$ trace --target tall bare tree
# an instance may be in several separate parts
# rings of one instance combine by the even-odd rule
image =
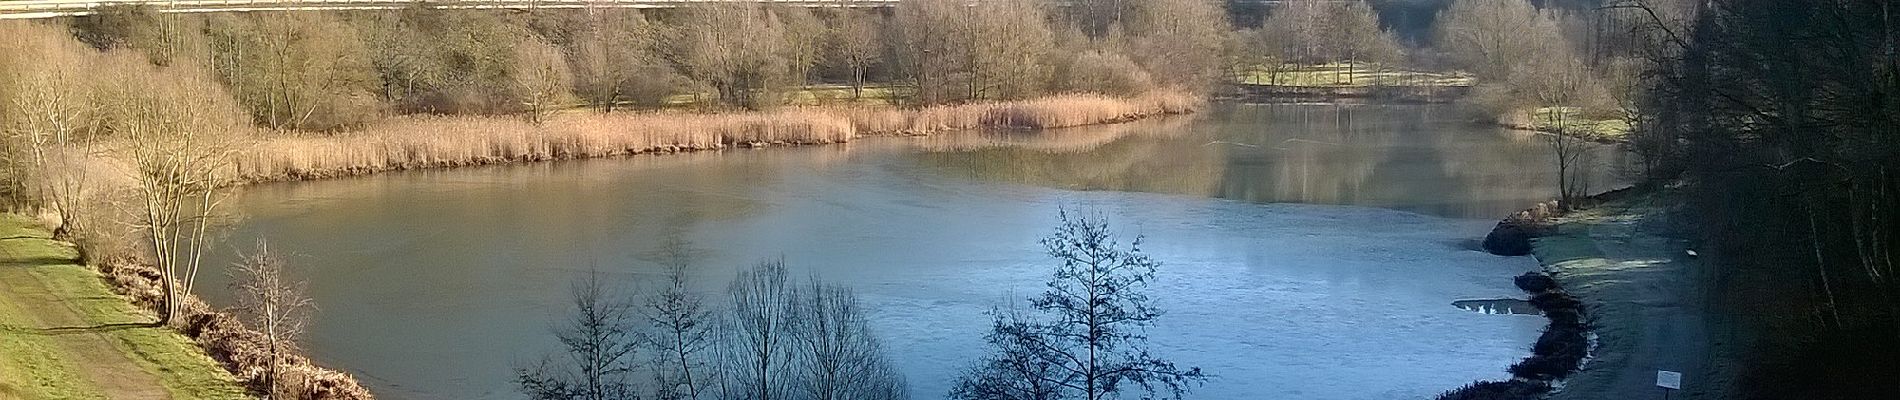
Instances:
[[[644,79],[665,79],[664,76],[648,77],[641,74],[643,69],[656,65],[655,48],[658,44],[658,29],[638,11],[601,7],[598,3],[588,2],[583,10],[581,26],[566,45],[573,76],[575,91],[597,111],[610,113],[625,96],[631,95],[632,87]]]
[[[558,48],[539,40],[523,40],[517,45],[515,59],[519,65],[512,70],[512,77],[514,88],[521,102],[530,122],[539,124],[569,98],[571,87],[571,74],[566,60]]]
[[[286,262],[281,256],[271,251],[266,241],[259,239],[253,252],[234,265],[232,287],[238,298],[238,309],[248,316],[250,325],[262,331],[270,360],[266,377],[266,398],[277,398],[280,369],[287,355],[292,354],[309,320],[309,314],[315,310],[315,302],[306,292],[304,284],[285,275]]]
[[[1121,26],[1129,47],[1125,53],[1131,55],[1163,85],[1201,90],[1221,76],[1221,56],[1223,43],[1232,30],[1227,22],[1225,11],[1221,3],[1207,0],[1150,0],[1132,2]]]
[[[885,357],[880,343],[871,331],[864,311],[853,291],[846,287],[827,284],[814,276],[804,290],[798,292],[795,342],[799,360],[797,377],[804,398],[815,400],[893,400],[907,398],[905,383]]]
[[[720,102],[728,105],[761,108],[773,106],[779,103],[778,92],[786,86],[803,82],[803,74],[809,66],[798,64],[809,59],[794,59],[806,51],[797,46],[805,43],[789,40],[786,25],[772,10],[753,3],[721,3],[686,7],[672,27],[670,56],[688,77],[716,89]]]
[[[965,375],[951,395],[971,399],[1007,393],[1023,393],[1023,398],[1040,399],[1077,397],[1092,400],[1116,397],[1129,384],[1139,385],[1150,394],[1179,399],[1191,385],[1206,379],[1198,367],[1183,369],[1146,351],[1145,329],[1161,315],[1145,291],[1161,264],[1140,252],[1141,238],[1134,239],[1125,251],[1112,235],[1104,218],[1098,215],[1074,217],[1064,210],[1058,230],[1041,241],[1049,256],[1060,262],[1047,285],[1049,289],[1029,302],[1048,319],[1006,318],[1015,314],[1000,314],[989,339],[997,353]]]
[[[829,20],[826,54],[832,63],[845,66],[850,72],[853,91],[853,99],[861,99],[867,72],[871,67],[883,61],[885,51],[882,37],[886,29],[881,14],[873,12],[863,12],[847,10],[834,13]]]
[[[655,350],[657,394],[662,399],[697,399],[707,392],[707,381],[710,374],[707,355],[717,338],[714,331],[716,321],[712,311],[705,305],[703,296],[693,291],[689,284],[688,270],[690,259],[683,244],[675,244],[666,249],[669,267],[668,279],[661,288],[647,297],[642,311],[648,326],[644,341]]]
[[[1456,0],[1439,14],[1435,23],[1437,47],[1448,53],[1459,66],[1474,72],[1481,79],[1502,79],[1509,75],[1510,67],[1535,56],[1543,44],[1557,40],[1558,30],[1554,22],[1544,16],[1527,0]]]
[[[784,397],[787,384],[783,381],[791,365],[792,335],[795,328],[796,292],[782,261],[767,261],[740,272],[727,289],[731,299],[731,312],[730,316],[733,366],[744,398],[767,400]]]
[[[80,208],[89,196],[92,167],[85,162],[97,156],[94,119],[99,115],[99,107],[91,98],[90,87],[78,73],[96,61],[89,50],[72,48],[78,46],[56,31],[25,26],[7,26],[0,29],[13,40],[0,54],[13,59],[0,63],[0,95],[7,107],[0,110],[0,149],[11,149],[1,153],[0,170],[7,172],[29,200],[54,211],[58,219],[53,231],[55,237],[67,239],[81,226]]]
[[[216,189],[222,183],[221,176],[231,165],[242,124],[221,90],[196,84],[202,80],[158,76],[156,69],[142,68],[129,71],[142,81],[154,84],[138,88],[117,88],[110,128],[125,146],[131,162],[141,204],[139,227],[154,253],[154,261],[163,275],[164,304],[159,323],[169,323],[179,309],[179,298],[191,292],[201,265],[203,250],[211,245],[213,220],[223,197]]]
[[[635,306],[627,302],[602,280],[598,271],[592,271],[588,276],[573,283],[572,294],[574,314],[554,331],[564,350],[562,358],[549,357],[532,366],[516,368],[516,383],[523,393],[536,400],[605,400],[637,398],[638,393],[633,383],[639,345],[634,326]]]
[[[372,68],[369,52],[358,36],[355,27],[327,14],[254,13],[241,15],[218,15],[211,19],[212,65],[257,122],[267,127],[283,129],[340,129],[362,124],[382,113],[375,93],[381,82]]]

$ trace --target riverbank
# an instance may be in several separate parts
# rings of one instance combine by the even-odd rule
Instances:
[[[514,117],[459,116],[451,117],[403,117],[384,121],[357,132],[328,135],[263,133],[236,158],[233,180],[239,183],[320,179],[401,170],[713,150],[733,148],[844,143],[859,137],[917,135],[975,129],[1048,129],[1127,122],[1152,117],[1197,112],[1205,103],[1202,98],[1185,93],[1163,91],[1132,97],[1075,94],[1016,101],[988,102],[907,109],[892,107],[813,107],[764,112],[708,113],[670,112],[562,114],[537,125]]]
[[[96,270],[78,264],[77,253],[71,244],[51,239],[51,234],[25,216],[0,213],[0,309],[0,398],[45,399],[86,398],[141,399],[249,399],[240,381],[194,345],[193,340],[163,326],[151,325],[154,315],[109,289]]]
[[[1199,97],[1173,92],[1160,92],[1126,98],[1091,95],[1066,95],[1019,101],[979,103],[909,109],[878,107],[797,108],[778,111],[712,114],[664,112],[562,115],[538,125],[513,117],[404,117],[381,122],[359,132],[330,135],[293,135],[260,133],[234,147],[230,184],[331,178],[400,170],[753,147],[839,143],[871,135],[924,135],[965,129],[1046,129],[1114,123],[1196,111],[1205,103]],[[149,329],[180,339],[182,351],[204,360],[233,384],[235,396],[243,397],[245,382],[256,388],[268,361],[257,344],[261,334],[248,329],[235,318],[188,295],[172,327],[153,326]],[[110,298],[145,315],[161,303],[159,272],[125,257],[104,257],[105,261],[90,268],[74,265],[70,269],[85,273],[97,285],[101,272],[119,295]],[[292,355],[284,367],[284,394],[296,397],[354,399],[371,397],[350,375],[312,365],[304,357]],[[86,184],[103,194],[126,193],[108,173]],[[8,379],[4,382],[86,382],[49,368],[47,379]],[[96,162],[69,164],[85,168],[126,168],[109,154]],[[115,214],[113,199],[101,199],[99,208],[82,208],[82,215]],[[41,362],[55,362],[47,355],[1,371],[28,371]],[[87,297],[62,296],[44,298],[48,304],[83,303]],[[159,387],[147,381],[121,385],[130,389]],[[48,390],[87,392],[84,388],[54,387]],[[152,368],[188,370],[158,362]],[[114,398],[155,398],[135,393]],[[13,389],[0,384],[0,394]],[[103,376],[130,376],[121,372]]]
[[[1655,386],[1656,370],[1683,372],[1683,389],[1669,395],[1677,399],[1720,399],[1728,397],[1741,347],[1719,335],[1710,334],[1726,330],[1708,307],[1703,283],[1709,266],[1692,257],[1684,241],[1669,236],[1667,194],[1642,193],[1610,201],[1554,219],[1554,231],[1532,241],[1533,251],[1547,272],[1584,303],[1594,317],[1591,325],[1599,340],[1593,358],[1550,398],[1555,399],[1645,398],[1660,397],[1662,389]]]

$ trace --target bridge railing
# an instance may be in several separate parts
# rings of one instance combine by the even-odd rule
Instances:
[[[417,0],[0,0],[0,19],[24,19],[90,15],[102,7],[113,5],[143,5],[153,7],[157,12],[180,13],[236,11],[352,10],[398,9],[417,4]],[[593,7],[622,8],[667,8],[706,3],[745,1],[793,6],[818,7],[885,7],[894,5],[900,0],[435,0],[423,2],[432,7],[448,9],[517,9],[538,8],[567,9]]]

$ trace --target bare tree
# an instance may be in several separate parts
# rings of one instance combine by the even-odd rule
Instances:
[[[219,15],[210,19],[212,66],[258,124],[279,129],[336,129],[363,124],[381,113],[374,94],[381,82],[372,68],[368,52],[353,26],[334,16],[319,14],[293,16],[287,13],[254,13],[239,15]]]
[[[98,108],[89,98],[78,72],[90,60],[73,55],[84,54],[87,50],[74,49],[54,50],[55,46],[78,46],[66,42],[64,37],[51,37],[53,32],[30,29],[14,29],[7,31],[24,45],[18,53],[39,53],[34,62],[0,66],[11,79],[0,79],[0,98],[8,98],[6,109],[0,112],[0,147],[14,148],[14,154],[1,154],[0,169],[10,171],[37,204],[54,211],[58,219],[53,231],[55,237],[69,240],[81,224],[80,208],[89,196],[89,173],[93,168],[84,162],[97,155],[91,120],[98,115]]]
[[[1231,32],[1224,9],[1220,3],[1203,0],[1149,0],[1129,2],[1129,9],[1122,21],[1122,32],[1126,35],[1127,49],[1124,53],[1131,55],[1163,85],[1200,90],[1213,83],[1220,75],[1222,47],[1226,38]]]
[[[1607,95],[1596,82],[1594,74],[1574,53],[1568,43],[1560,37],[1550,36],[1547,42],[1538,45],[1537,57],[1520,63],[1515,67],[1503,85],[1516,102],[1527,102],[1544,110],[1545,125],[1554,131],[1548,142],[1556,161],[1560,202],[1566,207],[1573,205],[1573,200],[1585,194],[1577,176],[1579,163],[1588,152],[1587,144],[1577,137],[1586,133],[1573,130],[1572,119],[1579,111],[1606,102]]]
[[[797,324],[795,337],[800,360],[798,377],[806,399],[817,400],[844,400],[849,399],[890,400],[907,398],[904,381],[892,368],[883,353],[881,345],[871,331],[865,314],[854,293],[847,287],[826,284],[814,276],[805,290],[798,292]]]
[[[898,5],[894,22],[902,39],[894,43],[900,68],[916,82],[920,103],[933,104],[962,100],[1019,98],[1040,94],[1052,70],[1043,59],[1054,47],[1054,33],[1049,29],[1041,3],[1024,1],[966,3],[954,0],[919,0],[902,2]]]
[[[647,297],[644,306],[644,317],[649,326],[644,341],[655,349],[657,395],[663,399],[698,399],[705,390],[707,371],[706,354],[715,343],[715,315],[704,305],[704,298],[689,287],[688,273],[689,259],[683,244],[671,244],[667,249],[669,264],[668,279],[663,287]]]
[[[1357,64],[1368,61],[1378,63],[1395,61],[1401,56],[1399,47],[1391,33],[1380,30],[1377,13],[1365,2],[1341,2],[1322,0],[1293,0],[1278,3],[1263,23],[1256,45],[1269,53],[1270,58],[1287,62],[1306,63],[1344,62],[1348,65],[1343,76],[1335,70],[1334,81],[1352,85]]]
[[[560,361],[553,357],[544,358],[535,366],[516,368],[516,382],[522,392],[537,400],[575,399],[590,400],[631,399],[638,395],[632,379],[639,342],[634,330],[635,306],[624,301],[601,280],[597,270],[572,285],[573,316],[554,331],[563,347],[565,359]]]
[[[844,66],[850,70],[853,92],[853,99],[861,99],[867,71],[883,59],[884,49],[881,36],[885,30],[881,14],[847,10],[835,13],[829,21],[827,53],[833,62]]]
[[[228,110],[219,90],[148,77],[146,81],[156,84],[138,89],[122,89],[118,96],[124,102],[115,106],[115,133],[128,148],[141,203],[141,229],[155,256],[154,261],[163,275],[164,305],[158,323],[169,323],[179,309],[179,299],[191,292],[202,260],[202,254],[213,238],[210,231],[222,197],[215,189],[221,184],[219,175],[231,165],[238,127],[242,122],[220,112]],[[133,73],[148,73],[153,71],[141,69]]]
[[[279,367],[286,356],[292,353],[309,320],[309,315],[315,308],[315,302],[307,294],[303,283],[285,276],[286,263],[283,258],[270,250],[267,242],[260,238],[253,252],[234,265],[232,286],[238,297],[238,309],[250,317],[248,321],[252,326],[262,331],[270,360],[267,364],[266,383],[266,398],[276,398],[279,379]]]
[[[1328,2],[1316,0],[1293,0],[1278,3],[1267,16],[1258,32],[1266,51],[1279,61],[1306,64],[1313,64],[1332,61],[1325,36],[1334,33]]]
[[[1041,4],[1028,1],[1010,1],[1006,2],[981,2],[968,6],[957,31],[962,53],[967,99],[1014,99],[1039,95],[1052,69],[1043,62],[1044,56],[1053,50],[1054,36],[1047,24],[1047,18]]]
[[[569,63],[574,74],[574,85],[577,92],[599,112],[611,112],[623,96],[634,96],[635,87],[647,80],[664,80],[670,78],[665,74],[646,75],[658,62],[654,54],[658,41],[656,28],[639,12],[626,9],[600,7],[597,3],[589,2],[584,7],[583,26],[568,45]]]
[[[1180,398],[1190,385],[1206,379],[1198,368],[1182,369],[1147,352],[1144,329],[1160,316],[1144,290],[1161,264],[1141,253],[1139,236],[1124,250],[1119,247],[1102,216],[1073,217],[1064,210],[1057,232],[1041,240],[1046,252],[1060,262],[1042,295],[1031,299],[1030,305],[1050,319],[1045,321],[999,316],[989,340],[999,353],[966,375],[952,394],[967,399],[1002,393],[1019,393],[1034,399],[1078,397],[1093,400],[1116,397],[1128,383],[1139,385],[1151,395]]]
[[[526,40],[516,46],[516,61],[521,65],[513,71],[513,81],[517,92],[527,112],[530,122],[540,123],[568,97],[571,85],[571,76],[565,59],[554,46],[538,40]]]
[[[1021,310],[1013,308],[993,310],[994,318],[992,329],[985,337],[992,347],[992,352],[959,377],[949,396],[954,399],[973,400],[1062,400],[1067,389],[1061,383],[1069,372],[1056,362],[1063,356],[1053,351],[1034,335],[1020,334],[1033,329],[1033,323]]]
[[[1070,2],[1064,9],[1064,16],[1068,23],[1081,32],[1091,37],[1098,38],[1108,36],[1124,19],[1139,0],[1078,0]]]
[[[1438,15],[1436,22],[1436,44],[1450,55],[1460,66],[1476,73],[1481,79],[1503,79],[1509,74],[1511,66],[1532,59],[1542,45],[1553,41],[1558,35],[1558,29],[1552,21],[1542,16],[1528,0],[1456,0]]]
[[[739,273],[728,289],[731,298],[732,356],[743,393],[743,397],[760,400],[768,400],[782,397],[786,385],[782,380],[791,364],[791,336],[795,328],[793,318],[796,311],[796,291],[789,279],[783,261],[767,261]]]
[[[894,11],[891,30],[899,39],[891,42],[891,52],[895,57],[896,64],[916,88],[915,101],[925,105],[942,103],[952,100],[955,86],[951,78],[960,69],[954,64],[959,58],[954,52],[960,44],[953,29],[959,16],[963,12],[957,2],[945,0],[917,0],[900,2]]]
[[[809,64],[798,64],[810,60],[791,57],[805,54],[804,49],[797,47],[806,43],[789,40],[786,24],[773,11],[754,3],[719,3],[684,8],[667,42],[672,43],[670,56],[688,77],[714,88],[723,104],[756,108],[773,107],[780,100],[775,93],[785,86],[801,82]]]

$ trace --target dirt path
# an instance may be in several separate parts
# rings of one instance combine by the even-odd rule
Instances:
[[[152,314],[111,291],[93,268],[75,264],[75,252],[70,244],[48,239],[49,233],[30,219],[16,214],[0,214],[0,399],[176,399],[237,400],[250,398],[241,383],[188,339],[167,327],[151,326]]]
[[[1718,330],[1706,307],[1702,276],[1707,266],[1687,254],[1684,242],[1664,236],[1663,212],[1651,203],[1652,199],[1640,198],[1616,202],[1574,215],[1560,225],[1560,234],[1537,240],[1537,256],[1568,290],[1587,303],[1599,340],[1594,359],[1568,381],[1552,399],[1663,399],[1665,390],[1656,386],[1657,370],[1683,372],[1683,390],[1668,394],[1670,399],[1721,399],[1731,383],[1724,367],[1735,363],[1722,360],[1735,352],[1709,332]]]
[[[115,340],[107,335],[113,330],[137,328],[122,321],[91,321],[73,308],[34,273],[36,268],[59,268],[53,265],[20,264],[6,254],[0,254],[0,297],[28,313],[20,320],[27,321],[27,334],[36,334],[45,337],[92,387],[109,399],[162,399],[170,398],[159,379],[141,368],[115,346]]]

